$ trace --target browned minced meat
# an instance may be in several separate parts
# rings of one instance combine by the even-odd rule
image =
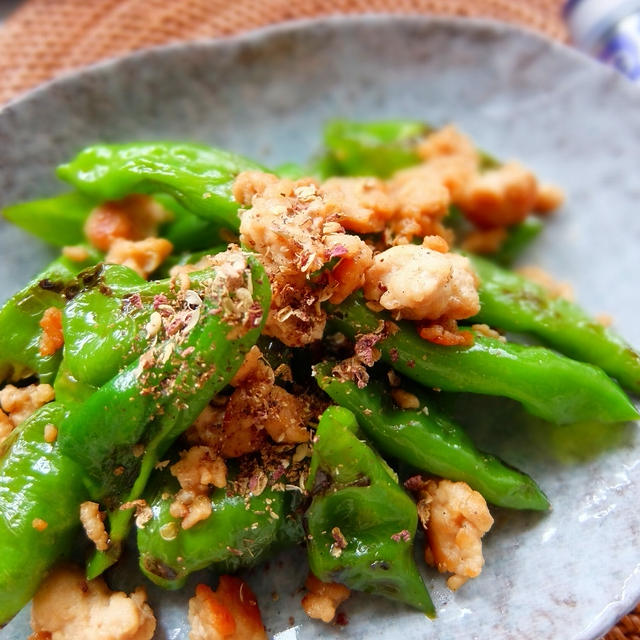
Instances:
[[[311,618],[321,620],[326,623],[331,622],[335,617],[337,609],[344,601],[350,597],[351,592],[345,585],[333,582],[329,583],[321,581],[310,572],[304,585],[307,590],[306,594],[302,599],[302,606],[306,614]]]
[[[54,640],[76,640],[90,638],[94,640],[152,640],[156,626],[156,619],[146,600],[146,593],[143,587],[139,587],[129,596],[122,592],[112,592],[101,578],[87,581],[83,572],[79,567],[63,566],[52,571],[41,585],[33,600],[31,616],[31,625],[37,637],[48,637]]]
[[[52,386],[48,384],[32,384],[21,388],[8,384],[0,392],[0,408],[7,415],[13,426],[17,426],[31,415],[38,409],[45,404],[53,400],[55,396],[54,390]]]
[[[265,331],[290,346],[302,346],[322,337],[327,317],[319,305],[326,299],[338,304],[363,283],[365,270],[371,265],[372,251],[358,236],[346,234],[340,220],[346,197],[343,191],[337,188],[325,192],[310,178],[295,181],[278,179],[274,176],[253,171],[241,173],[234,182],[234,194],[239,203],[248,208],[241,213],[241,241],[259,253],[272,284],[272,301]]]
[[[63,346],[64,340],[62,326],[62,314],[61,310],[55,307],[49,307],[44,312],[39,324],[43,331],[40,341],[40,346],[39,351],[41,356],[47,356],[52,355]]]
[[[167,239],[150,237],[142,240],[135,241],[123,239],[117,239],[111,244],[104,261],[110,264],[118,264],[126,266],[132,269],[142,277],[146,279],[152,272],[156,270],[171,253],[173,249],[173,245]]]
[[[116,239],[120,239],[138,241],[158,234],[158,224],[169,219],[171,214],[149,196],[134,194],[118,201],[110,201],[98,206],[90,213],[85,225],[85,234],[92,245],[103,251],[108,251]]]
[[[423,480],[419,476],[407,480],[406,487],[415,492],[419,499],[417,507],[421,522],[426,532],[425,560],[440,571],[453,573],[446,583],[454,591],[470,578],[478,577],[484,564],[481,539],[494,523],[485,500],[480,493],[471,489],[466,483],[446,480]]]
[[[398,313],[401,317],[417,320],[461,319],[473,316],[479,311],[478,280],[467,258],[453,253],[443,253],[424,246],[409,244],[392,247],[375,256],[373,265],[366,273],[364,292],[366,298],[379,303],[386,309]]]

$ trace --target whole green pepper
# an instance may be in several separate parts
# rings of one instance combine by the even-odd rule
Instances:
[[[377,454],[356,436],[357,424],[354,415],[346,409],[333,406],[324,412],[318,425],[307,486],[314,498],[305,515],[310,570],[322,581],[343,583],[350,588],[373,593],[408,604],[431,617],[435,616],[434,607],[413,559],[413,542],[417,525],[417,507],[399,485],[392,471]]]
[[[469,257],[481,281],[479,291],[481,310],[472,320],[511,331],[532,333],[557,350],[573,358],[599,366],[631,391],[640,393],[640,355],[614,331],[595,321],[577,305],[561,297],[553,298],[539,285],[514,272],[501,268],[484,259],[473,256]]]
[[[353,382],[340,380],[330,374],[334,363],[327,362],[316,366],[316,379],[320,387],[338,404],[352,411],[365,434],[382,452],[410,465],[421,471],[431,473],[453,480],[465,482],[478,491],[490,502],[499,506],[518,509],[546,510],[549,506],[548,500],[529,476],[505,465],[496,457],[478,451],[462,428],[437,409],[437,403],[423,392],[409,385],[403,385],[403,389],[413,394],[418,398],[420,405],[418,409],[399,409],[393,405],[387,387],[376,380],[370,380],[365,388],[360,388]]]
[[[376,344],[385,362],[407,377],[424,386],[449,391],[462,391],[507,397],[519,401],[529,413],[558,424],[586,421],[615,422],[637,419],[638,412],[623,391],[598,367],[573,360],[541,347],[531,347],[476,335],[472,346],[440,346],[420,338],[413,325],[401,321]],[[380,330],[380,323],[386,317],[370,310],[360,295],[353,295],[338,307],[330,307],[330,328],[353,339],[359,334],[371,334]]]
[[[192,572],[209,567],[222,572],[236,571],[240,568],[254,566],[279,549],[301,542],[305,538],[301,523],[294,512],[301,493],[274,490],[270,485],[257,495],[244,495],[227,488],[213,490],[211,497],[212,512],[209,517],[186,530],[181,528],[180,521],[170,515],[169,508],[179,487],[168,472],[162,472],[147,496],[147,504],[152,508],[153,518],[137,531],[137,538],[141,570],[151,581],[165,588],[174,589],[180,588]]]
[[[56,246],[75,245],[85,242],[84,225],[89,213],[97,204],[96,200],[77,192],[70,192],[44,199],[16,204],[3,209],[2,213],[7,220],[48,243]]]
[[[58,176],[71,184],[80,192],[101,201],[120,199],[132,193],[154,194],[167,193],[194,215],[232,229],[238,230],[239,222],[237,214],[238,206],[232,195],[232,182],[239,173],[246,170],[260,170],[261,166],[246,158],[226,151],[204,145],[174,142],[137,142],[128,144],[98,145],[87,147],[68,163],[57,168]]]
[[[57,402],[45,405],[19,426],[4,443],[0,463],[0,593],[0,625],[5,624],[30,600],[49,568],[62,556],[70,552],[79,526],[79,504],[89,497],[82,480],[82,469],[63,455],[57,442],[47,443],[44,438],[45,425],[49,424],[60,425],[66,413],[65,408]]]
[[[422,122],[407,120],[387,120],[364,122],[341,120],[332,120],[325,126],[324,137],[326,149],[325,155],[318,161],[317,170],[323,178],[336,175],[388,177],[397,170],[420,163],[420,159],[415,150],[416,143],[432,129]]]
[[[110,512],[110,549],[96,555],[90,564],[88,574],[90,578],[99,574],[117,559],[128,530],[131,510],[120,510],[121,505],[139,498],[156,463],[170,445],[195,419],[213,396],[227,384],[260,334],[270,302],[270,285],[262,267],[251,255],[244,254],[248,266],[238,276],[242,282],[227,290],[224,280],[218,280],[214,269],[201,272],[202,281],[191,280],[193,288],[173,302],[175,314],[165,327],[158,326],[156,335],[148,337],[148,350],[99,389],[69,415],[59,429],[60,450],[83,468],[92,499],[103,502]]]
[[[62,354],[60,350],[53,355],[40,355],[40,342],[42,330],[39,324],[45,310],[50,307],[63,308],[68,297],[72,296],[83,283],[76,283],[75,278],[82,270],[96,262],[99,258],[98,252],[88,249],[88,259],[82,262],[74,262],[65,257],[58,258],[24,288],[7,301],[0,311],[0,333],[2,337],[0,344],[0,381],[15,381],[35,374],[43,384],[52,382],[58,368]]]

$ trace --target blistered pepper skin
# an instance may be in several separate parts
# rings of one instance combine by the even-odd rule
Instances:
[[[553,298],[539,285],[512,271],[504,269],[484,259],[468,255],[481,281],[479,292],[481,307],[480,313],[472,320],[510,331],[532,333],[550,346],[572,358],[598,366],[632,392],[640,393],[640,355],[613,330],[605,327],[592,318],[577,305],[560,297]]]
[[[139,142],[129,144],[97,145],[86,148],[68,163],[60,166],[57,171],[59,177],[68,182],[80,192],[99,201],[116,200],[132,193],[154,194],[165,193],[173,197],[189,212],[208,221],[215,222],[232,229],[239,229],[239,220],[237,215],[238,203],[234,200],[231,189],[233,181],[240,172],[247,170],[262,170],[261,166],[246,158],[220,149],[215,149],[205,145],[176,142]]]
[[[40,350],[40,342],[42,330],[39,324],[46,309],[52,307],[62,309],[70,296],[81,286],[82,282],[75,282],[76,276],[84,269],[94,264],[101,258],[96,251],[88,251],[88,258],[82,262],[74,262],[62,256],[53,262],[24,288],[7,301],[0,311],[0,334],[3,338],[0,342],[0,381],[16,381],[33,374],[37,375],[41,383],[51,383],[58,369],[62,354],[60,350],[50,355],[41,355]]]
[[[472,347],[436,345],[420,338],[414,326],[405,322],[398,322],[376,346],[381,352],[383,360],[403,375],[427,388],[437,388],[447,391],[469,392],[507,397],[520,402],[529,413],[553,423],[562,424],[586,421],[609,423],[633,420],[639,415],[626,394],[598,367],[573,360],[543,347],[533,347],[476,335]],[[360,295],[353,295],[338,307],[330,308],[330,328],[353,339],[356,335],[373,333],[379,330],[381,320],[388,318],[369,309]]]
[[[60,425],[66,413],[65,408],[58,403],[51,403],[41,408],[17,428],[3,446],[4,450],[0,458],[0,571],[0,625],[9,621],[31,598],[49,569],[59,558],[70,552],[80,525],[78,516],[80,503],[89,496],[82,480],[82,468],[61,454],[58,443],[47,443],[44,439],[45,426],[49,424]]]
[[[212,513],[209,517],[186,530],[181,528],[181,521],[171,516],[168,510],[178,488],[177,482],[166,471],[155,485],[156,489],[149,492],[147,502],[153,511],[153,518],[137,531],[140,569],[154,583],[169,589],[179,589],[192,572],[209,567],[216,572],[231,572],[258,564],[276,550],[302,542],[304,534],[299,517],[294,512],[298,497],[289,491],[277,491],[268,487],[258,495],[247,497],[229,492],[227,488],[214,490],[211,496]]]
[[[332,406],[323,413],[317,429],[309,476],[308,487],[313,497],[305,516],[308,555],[311,572],[323,582],[341,582],[350,588],[372,593],[405,603],[433,617],[435,610],[413,559],[413,542],[417,525],[417,507],[399,485],[392,471],[380,457],[356,435],[358,427],[354,415],[343,407]]]
[[[362,430],[380,451],[410,465],[420,471],[434,474],[452,480],[465,482],[478,491],[490,502],[499,506],[517,509],[547,510],[550,504],[532,478],[504,464],[494,456],[478,451],[464,430],[438,409],[436,401],[419,388],[403,386],[419,400],[420,406],[415,409],[401,409],[393,405],[387,387],[378,381],[370,380],[367,386],[361,389],[352,381],[342,381],[331,375],[332,363],[325,363],[316,366],[316,379],[320,387],[338,404],[353,412]]]
[[[270,301],[270,285],[262,267],[253,257],[248,256],[244,283],[252,285],[255,315],[245,333],[234,337],[236,326],[221,313],[221,306],[234,291],[225,294],[219,300],[216,293],[204,288],[211,286],[215,270],[201,272],[203,289],[193,289],[202,296],[199,320],[178,345],[171,336],[165,336],[150,346],[154,353],[152,361],[136,359],[88,398],[60,425],[59,438],[61,450],[83,468],[92,499],[102,502],[110,512],[110,547],[108,551],[96,554],[89,565],[88,577],[97,576],[118,558],[122,542],[128,530],[131,510],[121,511],[120,504],[140,498],[155,464],[171,444],[195,419],[213,396],[228,383],[259,336]],[[191,283],[196,288],[195,277]]]

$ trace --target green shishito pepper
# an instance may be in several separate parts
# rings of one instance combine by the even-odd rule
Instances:
[[[435,616],[434,607],[413,559],[413,541],[417,525],[416,506],[399,485],[391,469],[368,445],[357,437],[357,424],[354,415],[345,408],[333,406],[324,412],[318,425],[307,486],[314,499],[305,515],[308,555],[311,571],[322,581],[335,581],[357,590],[373,593],[408,604],[431,617]]]
[[[153,511],[153,518],[136,531],[141,570],[151,581],[164,588],[175,589],[182,587],[188,575],[195,571],[209,567],[216,571],[227,572],[256,565],[281,548],[301,542],[305,538],[300,520],[294,513],[299,494],[288,491],[279,491],[267,486],[259,495],[243,495],[225,488],[215,490],[211,497],[212,514],[206,519],[186,530],[181,528],[180,521],[170,515],[169,508],[179,487],[168,472],[163,472],[153,485],[158,489],[149,491],[147,502]]]
[[[117,559],[129,526],[131,509],[119,510],[122,504],[139,498],[158,459],[170,445],[195,419],[213,396],[227,384],[260,334],[270,302],[270,285],[262,267],[250,254],[243,254],[247,266],[228,279],[218,278],[214,269],[200,271],[201,279],[191,278],[192,287],[173,301],[174,312],[167,324],[158,326],[148,338],[148,349],[137,359],[101,387],[70,414],[60,427],[58,438],[62,452],[83,468],[92,499],[103,502],[110,512],[110,549],[96,555],[89,566],[88,577],[95,577]],[[237,256],[229,259],[229,269],[237,265]]]
[[[479,452],[463,429],[437,409],[435,403],[422,392],[413,387],[405,387],[419,399],[420,407],[416,409],[400,409],[394,406],[384,385],[372,379],[365,388],[360,389],[353,381],[342,381],[331,375],[332,363],[316,364],[316,379],[320,387],[338,404],[352,411],[356,416],[358,423],[367,436],[384,454],[390,455],[422,471],[435,474],[455,481],[464,481],[479,492],[490,502],[499,506],[518,509],[546,510],[549,506],[548,500],[529,476],[503,464],[500,460],[491,455]]]
[[[89,257],[84,262],[75,262],[63,257],[56,259],[24,288],[7,301],[0,311],[0,333],[2,337],[0,344],[0,382],[7,380],[15,381],[33,374],[37,375],[42,383],[52,382],[58,368],[62,354],[60,350],[52,355],[44,356],[40,355],[40,340],[42,333],[39,323],[45,310],[50,307],[62,308],[68,297],[72,296],[84,283],[76,281],[75,277],[85,268],[94,264],[99,258],[99,253],[88,249]]]
[[[90,212],[97,204],[96,200],[77,192],[71,192],[44,199],[37,200],[16,204],[6,208],[1,212],[7,220],[44,241],[55,246],[76,245],[85,241],[84,224]]]
[[[410,379],[428,388],[437,388],[447,391],[469,392],[507,397],[520,402],[529,413],[554,423],[560,424],[586,421],[607,423],[633,420],[639,417],[636,409],[622,390],[599,367],[572,360],[546,348],[525,346],[476,335],[472,346],[440,346],[421,339],[413,326],[406,322],[398,322],[392,331],[388,331],[375,346],[381,351],[382,360]],[[370,310],[361,295],[353,295],[338,307],[330,307],[330,328],[353,339],[359,334],[370,334],[380,331],[380,323],[387,317]]]
[[[57,173],[60,178],[68,182],[85,195],[100,201],[120,199],[132,193],[154,194],[165,193],[171,196],[191,213],[206,220],[234,229],[240,225],[237,214],[238,206],[231,192],[233,180],[241,172],[247,170],[262,170],[261,166],[248,159],[236,154],[204,145],[175,142],[138,142],[128,144],[98,145],[87,147],[68,163],[58,167]]]
[[[59,444],[44,442],[44,431],[47,424],[60,425],[67,410],[58,403],[51,403],[41,408],[17,428],[3,445],[4,450],[0,458],[0,588],[0,626],[9,621],[31,598],[50,567],[62,556],[70,552],[79,526],[78,512],[80,503],[89,497],[82,480],[82,468],[61,454]]]
[[[480,313],[472,320],[511,331],[532,333],[557,350],[573,358],[599,366],[631,391],[640,392],[640,355],[614,331],[605,327],[593,319],[577,305],[562,298],[552,298],[543,287],[514,272],[501,268],[482,258],[468,256],[481,281],[479,292],[481,307]]]
[[[431,130],[429,126],[419,121],[405,120],[387,120],[364,122],[341,120],[332,120],[325,126],[324,137],[326,153],[318,162],[318,169],[324,178],[334,175],[388,177],[397,170],[420,163],[420,159],[415,150],[416,142]]]

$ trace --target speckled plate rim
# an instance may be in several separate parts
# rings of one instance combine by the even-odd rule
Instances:
[[[609,75],[608,84],[612,90],[625,92],[640,105],[640,87],[628,82],[618,73],[573,48],[548,38],[533,30],[486,18],[475,18],[428,16],[420,14],[365,13],[357,15],[338,15],[307,19],[298,19],[263,27],[240,34],[214,38],[202,38],[146,48],[129,54],[111,58],[77,69],[63,72],[54,78],[16,97],[0,107],[0,121],[30,102],[46,99],[47,94],[58,89],[69,89],[81,78],[91,77],[96,79],[128,64],[152,63],[161,58],[168,57],[185,50],[197,49],[211,51],[221,48],[230,51],[252,45],[275,36],[318,27],[336,28],[353,23],[368,26],[392,22],[400,28],[420,22],[445,28],[451,26],[479,33],[506,34],[518,34],[537,42],[542,51],[554,51],[570,57],[576,62],[605,78]],[[597,640],[611,629],[620,618],[632,610],[640,601],[640,564],[625,580],[622,597],[611,602],[600,612],[584,630],[593,640]]]

